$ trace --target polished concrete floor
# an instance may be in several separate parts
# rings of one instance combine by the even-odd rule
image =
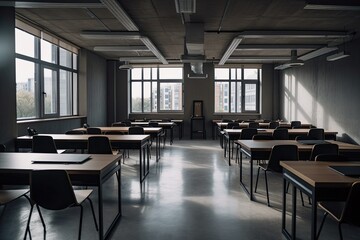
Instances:
[[[239,184],[239,169],[237,165],[228,166],[227,162],[223,157],[223,152],[217,141],[207,140],[176,140],[172,146],[167,145],[158,163],[152,157],[150,173],[141,189],[139,184],[138,171],[137,151],[130,151],[130,156],[122,167],[122,206],[123,216],[113,232],[111,239],[147,240],[192,239],[284,239],[281,233],[282,177],[276,174],[269,174],[270,195],[271,207],[267,207],[263,175],[261,176],[259,188],[255,201],[251,202]],[[47,227],[46,239],[77,239],[79,209],[74,208],[58,212],[43,211],[44,216]],[[29,210],[28,202],[24,199],[20,199],[7,207],[4,212],[1,207],[0,226],[0,239],[22,239]],[[310,221],[310,205],[303,207],[298,200],[297,232],[299,239],[309,239]],[[116,179],[112,178],[105,185],[105,220],[110,219],[116,210],[116,198],[115,193]],[[99,239],[91,217],[90,207],[86,202],[84,209],[84,217],[82,239]],[[320,239],[339,239],[335,222],[329,218],[326,222]],[[32,239],[44,239],[42,226],[36,210],[31,223],[31,231]],[[344,225],[343,230],[345,239],[351,240],[360,239],[360,232],[358,228]],[[287,222],[290,227],[290,207],[287,211]],[[96,207],[97,203],[96,189],[92,198]],[[245,161],[245,176],[248,172],[249,161]],[[322,214],[319,210],[319,220]]]

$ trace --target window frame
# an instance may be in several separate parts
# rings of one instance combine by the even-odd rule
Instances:
[[[248,114],[258,114],[260,111],[260,89],[261,83],[260,85],[261,79],[261,67],[250,67],[243,66],[239,67],[214,67],[214,73],[218,69],[228,69],[228,79],[215,79],[215,74],[214,77],[214,114],[223,114],[221,115],[227,114],[231,115]],[[216,112],[215,100],[216,92],[216,86],[215,88],[217,82],[222,83],[228,83],[228,110],[221,112]],[[246,110],[246,106],[245,91],[247,85],[251,85],[256,84],[256,97],[255,110]],[[257,69],[257,79],[244,79],[244,69]],[[238,86],[239,82],[241,85],[241,112],[238,111],[238,99],[239,95],[238,90]],[[233,82],[235,89],[235,97],[232,102],[232,86]],[[241,70],[241,77],[239,78],[237,77],[238,73],[238,70]],[[235,78],[232,78],[232,69],[235,74]],[[234,111],[232,111],[232,106],[234,100]]]

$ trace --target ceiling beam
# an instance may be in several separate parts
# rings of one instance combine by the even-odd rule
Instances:
[[[312,31],[314,30],[308,31],[296,31],[298,30],[290,31],[274,31],[272,30],[268,31],[264,30],[266,31],[248,30],[250,31],[244,31],[240,33],[237,37],[248,38],[294,38],[298,39],[305,38],[305,39],[314,38],[318,39],[319,38],[346,38],[350,36],[350,35],[351,34],[346,31]]]
[[[114,52],[131,51],[151,51],[145,46],[140,45],[142,46],[96,46],[92,49],[95,51],[105,52],[109,51]]]
[[[104,5],[97,0],[90,0],[86,1],[82,0],[72,1],[57,1],[43,0],[39,0],[35,2],[33,1],[2,1],[0,2],[0,6],[12,6],[16,8],[104,8]]]
[[[236,49],[237,50],[278,50],[297,49],[316,49],[324,46],[325,45],[306,44],[247,44],[243,45],[239,45]]]
[[[143,36],[138,32],[117,32],[99,31],[84,31],[80,33],[80,36],[87,39],[97,39],[108,40],[113,39],[111,40],[129,39],[138,40],[142,38]]]

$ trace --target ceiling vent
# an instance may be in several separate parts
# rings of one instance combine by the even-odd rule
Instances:
[[[291,50],[291,60],[288,62],[284,64],[280,65],[274,68],[277,70],[282,70],[287,68],[299,66],[303,66],[304,65],[304,61],[297,58],[297,50]]]
[[[175,5],[177,14],[178,13],[184,13],[191,14],[196,12],[196,0],[175,0]]]

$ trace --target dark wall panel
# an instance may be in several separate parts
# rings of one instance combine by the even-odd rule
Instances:
[[[360,39],[347,44],[347,50],[350,52],[351,56],[337,61],[331,62],[326,61],[326,57],[320,57],[306,62],[303,67],[294,68],[283,71],[281,75],[280,94],[280,98],[281,102],[280,107],[281,117],[285,120],[291,121],[296,119],[313,124],[319,127],[340,132],[337,137],[341,140],[360,143],[360,130],[359,126],[360,108],[357,106],[360,101]]]

